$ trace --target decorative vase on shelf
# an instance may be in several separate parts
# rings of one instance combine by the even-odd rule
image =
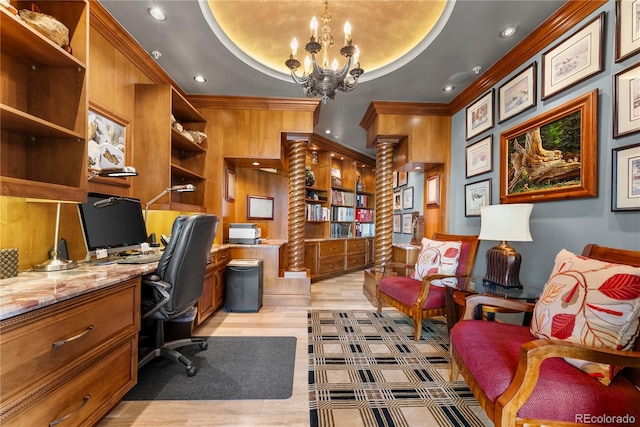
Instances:
[[[359,175],[357,180],[356,187],[356,191],[360,192],[363,191],[363,187],[362,183],[361,178]]]
[[[306,182],[306,186],[312,186],[315,182],[315,176],[313,171],[308,167],[307,166],[306,173],[306,177],[305,175]]]

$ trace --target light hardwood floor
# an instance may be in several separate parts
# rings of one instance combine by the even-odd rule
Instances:
[[[284,400],[206,401],[128,401],[120,403],[101,423],[99,427],[130,426],[212,426],[238,427],[289,426],[309,426],[308,392],[307,313],[309,308],[319,309],[356,310],[361,309],[370,310],[375,309],[362,294],[363,272],[356,272],[331,279],[314,283],[311,288],[312,300],[311,307],[264,307],[257,313],[227,313],[221,308],[196,331],[196,335],[220,336],[295,336],[297,340],[293,393],[291,398]]]

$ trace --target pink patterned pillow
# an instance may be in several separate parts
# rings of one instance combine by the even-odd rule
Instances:
[[[600,261],[576,255],[564,249],[556,256],[554,268],[535,307],[531,327],[531,333],[539,338],[550,338],[572,342],[592,347],[599,347],[622,350],[631,350],[639,333],[640,313],[640,268]],[[581,369],[607,386],[620,369],[609,365],[567,358],[566,361]]]
[[[462,241],[439,241],[423,238],[421,242],[421,249],[415,267],[414,271],[411,277],[416,280],[422,280],[423,277],[430,274],[444,274],[455,275],[457,270],[460,253],[462,245]]]

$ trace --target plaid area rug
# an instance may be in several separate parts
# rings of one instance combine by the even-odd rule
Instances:
[[[374,427],[493,426],[464,381],[449,383],[450,358],[446,323],[441,320],[428,319],[424,321],[422,338],[418,343],[413,340],[412,320],[399,312],[384,311],[380,316],[374,311],[343,311],[313,310],[308,313],[309,349],[309,391],[311,427]]]

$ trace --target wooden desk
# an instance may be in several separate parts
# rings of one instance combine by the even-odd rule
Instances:
[[[13,278],[1,280],[2,298],[0,302],[0,422],[3,426],[47,425],[63,419],[69,425],[93,425],[109,412],[137,382],[138,331],[140,327],[140,298],[141,276],[155,269],[155,264],[90,266],[83,263],[78,269],[48,273],[24,272]]]

